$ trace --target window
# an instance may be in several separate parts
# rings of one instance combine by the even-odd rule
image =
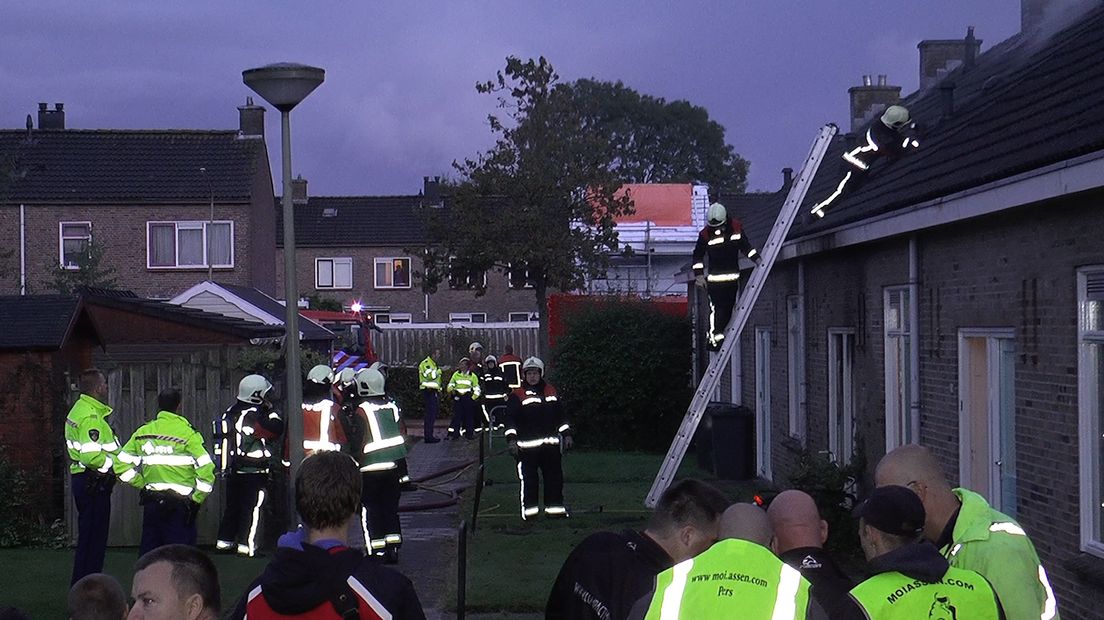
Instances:
[[[509,285],[511,289],[529,289],[534,288],[528,267],[522,263],[515,266],[512,262],[508,271]]]
[[[341,258],[316,258],[316,289],[351,289],[353,285],[352,268],[352,258],[345,257]]]
[[[479,270],[467,268],[458,262],[455,257],[450,257],[449,262],[449,287],[453,289],[466,289],[485,288],[487,283],[486,272]]]
[[[838,464],[850,464],[854,451],[854,376],[855,330],[848,328],[829,328],[828,333],[828,419],[829,441],[828,446],[831,459]]]
[[[804,322],[802,302],[801,296],[787,296],[788,353],[788,390],[789,394],[788,427],[789,435],[804,441],[805,429],[805,418],[804,414],[805,404],[804,353]]]
[[[375,289],[405,289],[411,287],[411,258],[383,257],[374,259],[375,273]]]
[[[911,380],[911,362],[909,320],[909,290],[907,286],[886,288],[884,295],[885,377],[886,451],[918,440],[913,435],[913,423],[910,410]]]
[[[449,321],[456,323],[486,323],[487,318],[485,313],[449,313]]]
[[[412,323],[412,315],[409,313],[378,313],[374,315],[376,324],[407,324]]]
[[[539,321],[539,314],[532,312],[508,312],[508,322],[520,322]]]
[[[1104,409],[1101,404],[1104,400],[1104,265],[1078,270],[1078,337],[1079,359],[1078,369],[1079,393],[1078,403],[1080,432],[1081,544],[1083,550],[1104,558],[1104,467]]]
[[[92,239],[91,232],[91,222],[60,222],[59,227],[59,257],[60,265],[66,269],[77,269],[80,259],[87,256]]]
[[[198,222],[147,222],[147,268],[197,268],[210,266],[218,268],[233,268],[233,223],[229,221]]]

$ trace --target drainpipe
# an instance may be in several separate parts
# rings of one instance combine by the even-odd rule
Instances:
[[[424,293],[424,308],[423,313],[425,322],[429,322],[429,293]]]
[[[806,353],[805,344],[805,261],[801,259],[798,263],[797,281],[798,293],[798,335],[799,339],[797,347],[799,354],[796,358],[797,366],[796,371],[798,375],[798,426],[797,430],[803,446],[807,440],[807,422],[808,418],[806,397],[807,385],[805,358]]]
[[[20,295],[26,295],[26,235],[25,212],[25,205],[21,203],[19,211],[20,215]]]
[[[910,364],[910,443],[920,443],[920,416],[921,412],[920,393],[920,374],[919,367],[920,361],[919,308],[919,269],[918,244],[916,234],[909,237],[909,318]]]

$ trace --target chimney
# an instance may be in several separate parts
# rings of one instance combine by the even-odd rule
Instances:
[[[307,180],[303,179],[301,175],[297,175],[291,182],[292,194],[292,200],[293,204],[308,204],[307,184]]]
[[[438,176],[433,177],[425,176],[423,179],[423,196],[427,204],[439,204],[441,201],[440,183],[442,177]]]
[[[941,107],[941,117],[946,120],[954,115],[954,92],[956,85],[953,81],[947,81],[939,84]]]
[[[780,191],[788,191],[792,185],[793,181],[793,170],[790,166],[782,169],[783,178],[784,180],[782,188]]]
[[[241,138],[264,138],[264,119],[265,107],[254,105],[252,97],[247,97],[246,104],[237,108],[239,111],[239,133]]]
[[[888,85],[886,75],[879,75],[877,84],[873,84],[872,75],[863,75],[862,86],[849,87],[851,118],[851,132],[857,132],[889,106],[897,103],[900,98],[901,87]]]
[[[968,67],[974,66],[982,41],[974,37],[973,27],[969,27],[965,39],[945,40],[923,40],[918,45],[920,56],[920,89],[925,90],[935,85],[947,75],[959,66],[964,64]]]
[[[1051,0],[1021,0],[1021,33],[1026,34],[1030,34],[1037,30],[1041,24],[1043,19],[1046,7]]]
[[[38,118],[39,129],[55,129],[64,130],[65,128],[63,103],[55,103],[55,110],[48,110],[48,103],[39,103]]]

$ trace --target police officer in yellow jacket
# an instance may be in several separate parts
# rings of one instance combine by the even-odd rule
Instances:
[[[158,394],[158,417],[138,428],[120,452],[115,470],[121,480],[141,490],[141,501],[144,508],[142,535],[139,550],[139,556],[155,548],[170,544],[195,544],[197,535],[195,520],[201,504],[213,489],[214,477],[214,463],[204,447],[203,437],[180,414],[181,394],[177,388],[169,388]]]
[[[996,594],[987,580],[976,572],[951,566],[931,543],[922,539],[925,520],[924,507],[917,495],[906,487],[891,485],[876,488],[854,513],[860,518],[859,531],[860,541],[873,576],[854,587],[850,594],[854,606],[842,614],[841,620],[911,620],[924,618],[941,619],[999,620],[1005,617]]]
[[[109,530],[111,495],[115,482],[113,470],[119,448],[114,432],[106,420],[112,409],[104,403],[107,395],[107,383],[104,374],[99,369],[86,369],[80,373],[79,384],[81,395],[68,414],[64,431],[72,479],[71,488],[78,515],[78,536],[71,584],[89,574],[102,572]]]

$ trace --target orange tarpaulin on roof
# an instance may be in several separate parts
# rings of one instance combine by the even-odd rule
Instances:
[[[650,221],[657,226],[692,226],[691,212],[692,184],[625,184],[619,192],[619,196],[627,191],[634,202],[636,212],[632,215],[617,217],[617,223],[629,223]]]

